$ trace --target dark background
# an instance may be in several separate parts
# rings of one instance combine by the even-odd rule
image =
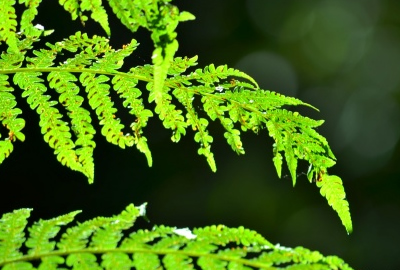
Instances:
[[[299,166],[297,186],[293,189],[288,170],[284,171],[282,179],[278,179],[272,161],[272,142],[265,130],[258,134],[244,134],[243,139],[246,156],[237,156],[224,141],[221,128],[216,124],[210,126],[214,141],[213,147],[218,169],[217,173],[212,173],[203,157],[197,156],[197,146],[190,131],[178,144],[171,143],[169,131],[164,130],[157,117],[153,117],[146,130],[155,165],[149,169],[144,156],[135,149],[122,150],[107,143],[100,133],[96,135],[97,147],[95,151],[95,183],[89,186],[85,177],[60,165],[50,148],[44,143],[38,124],[38,116],[21,100],[18,106],[24,110],[26,142],[15,144],[14,152],[0,166],[1,195],[0,200],[1,213],[24,207],[34,208],[32,219],[49,218],[79,209],[83,210],[78,220],[116,214],[130,203],[139,204],[148,201],[148,216],[152,224],[161,224],[180,227],[195,227],[217,224],[232,226],[242,225],[259,232],[272,242],[287,246],[301,246],[340,256],[355,269],[400,269],[399,251],[400,233],[399,159],[400,43],[400,0],[276,1],[258,0],[180,1],[174,2],[182,9],[196,14],[197,21],[183,23],[178,27],[179,56],[199,55],[199,66],[227,64],[247,72],[257,80],[262,88],[297,97],[319,108],[320,112],[301,110],[307,115],[327,122],[317,130],[327,138],[338,160],[337,165],[329,171],[342,177],[350,204],[355,231],[348,236],[336,214],[319,194],[319,190],[305,177],[306,163]],[[35,22],[55,31],[46,41],[55,42],[80,30],[104,35],[96,23],[88,22],[84,28],[79,22],[71,22],[70,17],[55,1],[44,1]],[[147,32],[140,31],[133,36],[142,44],[126,65],[151,64],[150,56],[153,48]],[[113,19],[111,42],[116,48],[128,42],[132,36],[123,26]]]

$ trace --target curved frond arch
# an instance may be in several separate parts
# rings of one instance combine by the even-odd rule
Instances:
[[[140,26],[148,30],[154,44],[152,64],[124,67],[125,60],[135,53],[138,43],[135,39],[118,49],[111,48],[109,37],[90,36],[79,31],[69,37],[57,42],[40,47],[34,43],[45,39],[50,32],[42,27],[32,25],[41,1],[19,1],[27,6],[22,15],[20,32],[16,33],[15,1],[0,0],[0,15],[4,22],[0,32],[0,42],[4,41],[8,47],[0,56],[0,120],[3,126],[0,131],[7,136],[0,143],[0,163],[12,152],[15,140],[24,141],[23,127],[26,121],[20,117],[21,110],[16,107],[15,92],[19,91],[29,105],[40,117],[39,125],[44,138],[62,164],[87,176],[91,184],[94,178],[94,165],[93,154],[96,144],[93,139],[96,132],[93,122],[97,120],[101,127],[99,131],[109,142],[122,148],[135,146],[145,156],[150,167],[153,162],[148,141],[144,130],[150,118],[157,115],[165,128],[171,131],[171,140],[178,143],[183,136],[192,133],[195,142],[199,144],[198,154],[204,156],[212,171],[218,170],[212,149],[213,137],[208,128],[212,122],[220,124],[224,130],[223,136],[234,152],[244,154],[246,149],[240,137],[243,132],[258,133],[264,129],[273,140],[273,162],[280,178],[285,163],[295,186],[298,163],[301,159],[309,164],[308,178],[310,182],[329,179],[328,169],[334,165],[336,160],[326,139],[315,130],[324,122],[298,114],[296,106],[314,107],[298,99],[261,89],[251,76],[225,65],[217,66],[211,64],[201,68],[197,67],[197,57],[174,57],[178,47],[176,28],[180,22],[195,19],[189,12],[181,11],[169,1],[153,0],[109,0],[110,7],[124,25],[134,33]],[[60,4],[76,19],[87,20],[86,12],[91,12],[91,18],[99,23],[110,34],[106,9],[100,0],[59,0]],[[348,232],[351,232],[351,220],[342,182],[325,180],[321,192],[339,215]],[[125,124],[119,117],[117,108],[121,110],[126,109],[132,118]],[[118,106],[112,97],[115,93],[122,101],[122,106]],[[97,116],[93,120],[90,112]],[[16,89],[10,83],[11,77]]]

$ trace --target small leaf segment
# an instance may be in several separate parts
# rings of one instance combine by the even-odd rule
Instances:
[[[239,154],[245,154],[240,132],[258,132],[267,128],[269,136],[273,138],[273,161],[280,178],[284,159],[295,186],[298,161],[303,160],[310,164],[308,179],[320,183],[321,193],[338,213],[348,232],[352,230],[350,215],[342,183],[328,173],[328,169],[335,164],[335,158],[326,139],[315,130],[324,122],[314,120],[287,109],[288,106],[312,106],[297,99],[261,89],[249,75],[225,65],[217,66],[211,64],[203,68],[194,68],[197,64],[197,57],[174,57],[178,45],[175,31],[179,22],[195,18],[189,12],[181,12],[168,1],[142,0],[125,1],[109,0],[110,5],[120,21],[134,33],[140,26],[149,30],[155,46],[152,65],[148,65],[123,68],[125,60],[133,54],[138,44],[134,39],[120,49],[112,49],[107,38],[78,32],[68,38],[53,44],[47,43],[45,48],[33,49],[34,43],[42,39],[50,32],[32,24],[40,1],[19,1],[27,6],[22,16],[20,31],[16,33],[14,1],[0,0],[0,18],[4,18],[4,26],[0,30],[0,42],[5,42],[8,47],[0,56],[0,120],[7,134],[0,142],[0,164],[13,150],[13,143],[17,140],[24,141],[22,130],[25,124],[13,93],[15,87],[21,90],[31,109],[36,111],[40,118],[39,124],[44,138],[62,164],[87,176],[91,184],[94,178],[93,152],[96,145],[94,138],[96,132],[90,112],[96,115],[102,134],[107,141],[122,148],[134,146],[145,155],[149,166],[154,162],[143,130],[153,114],[157,114],[164,127],[172,132],[171,140],[178,143],[188,129],[193,129],[195,142],[199,143],[198,154],[204,156],[213,172],[217,169],[215,159],[211,147],[214,140],[208,129],[211,120],[221,124],[224,130],[224,136],[232,150]],[[108,35],[107,15],[100,1],[59,0],[60,4],[70,13],[73,19],[87,20],[86,12],[92,12],[90,17],[101,24]],[[116,93],[122,104],[133,117],[127,129],[118,116],[118,111],[113,100]],[[146,100],[155,103],[154,109],[150,110]],[[14,86],[9,83],[12,74]],[[139,88],[139,82],[146,85]]]
[[[329,204],[338,214],[340,218],[348,233],[351,233],[353,231],[348,201],[346,200],[346,196],[341,178],[335,175],[331,175],[323,174],[317,181],[317,185],[320,189],[321,195],[326,198]]]
[[[134,222],[141,216],[145,215],[144,206],[134,207],[131,203],[121,214],[111,217],[98,217],[78,224],[74,226],[69,225],[80,211],[75,211],[68,214],[47,220],[40,220],[28,227],[28,218],[32,209],[20,209],[3,215],[0,221],[0,268],[5,269],[39,269],[43,270],[64,269],[198,269],[298,269],[352,270],[352,268],[337,256],[324,256],[317,251],[311,251],[302,247],[290,248],[273,245],[256,232],[242,227],[236,228],[229,228],[222,225],[199,228],[193,230],[162,226],[156,226],[151,230],[133,230]],[[62,228],[64,232],[60,234]]]

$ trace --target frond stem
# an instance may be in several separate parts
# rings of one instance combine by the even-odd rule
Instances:
[[[264,263],[252,261],[249,259],[245,259],[235,258],[230,256],[226,256],[217,254],[204,253],[200,252],[193,252],[182,250],[162,249],[154,250],[142,248],[122,249],[123,248],[107,249],[94,249],[88,248],[86,249],[73,250],[65,251],[55,251],[49,252],[45,254],[29,255],[23,256],[17,259],[6,260],[1,263],[0,262],[0,266],[12,263],[39,260],[44,257],[59,256],[67,256],[71,254],[82,253],[102,254],[109,253],[124,253],[128,254],[141,253],[154,254],[161,255],[174,254],[185,255],[191,257],[206,257],[221,260],[236,262],[240,264],[249,266],[261,269],[265,269],[270,270],[277,269],[274,267],[267,267]]]
[[[46,68],[27,68],[5,69],[0,69],[0,74],[10,74],[22,72],[42,72],[46,73],[53,72],[58,72],[81,73],[87,73],[107,75],[111,76],[115,76],[117,75],[126,77],[135,78],[142,81],[145,81],[149,82],[153,80],[147,77],[134,74],[125,72],[112,71],[112,72],[104,70],[99,70],[87,68],[72,68],[52,67],[48,67]]]

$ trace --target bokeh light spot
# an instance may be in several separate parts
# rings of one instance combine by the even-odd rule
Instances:
[[[277,54],[264,51],[258,51],[246,55],[238,61],[235,67],[251,75],[259,84],[261,88],[278,92],[286,95],[295,96],[297,91],[297,76],[291,64],[283,57]]]
[[[389,97],[385,95],[380,95],[376,92],[364,91],[358,91],[351,96],[346,103],[340,118],[336,135],[337,140],[341,140],[343,148],[347,149],[349,155],[353,155],[353,160],[358,160],[359,165],[364,168],[364,171],[377,169],[378,164],[380,166],[386,165],[381,162],[374,164],[377,166],[365,166],[362,161],[369,162],[376,160],[387,160],[391,155],[395,145],[398,142],[400,134],[400,128],[398,124],[400,121],[400,110],[397,104]],[[355,165],[354,161],[351,166]]]

